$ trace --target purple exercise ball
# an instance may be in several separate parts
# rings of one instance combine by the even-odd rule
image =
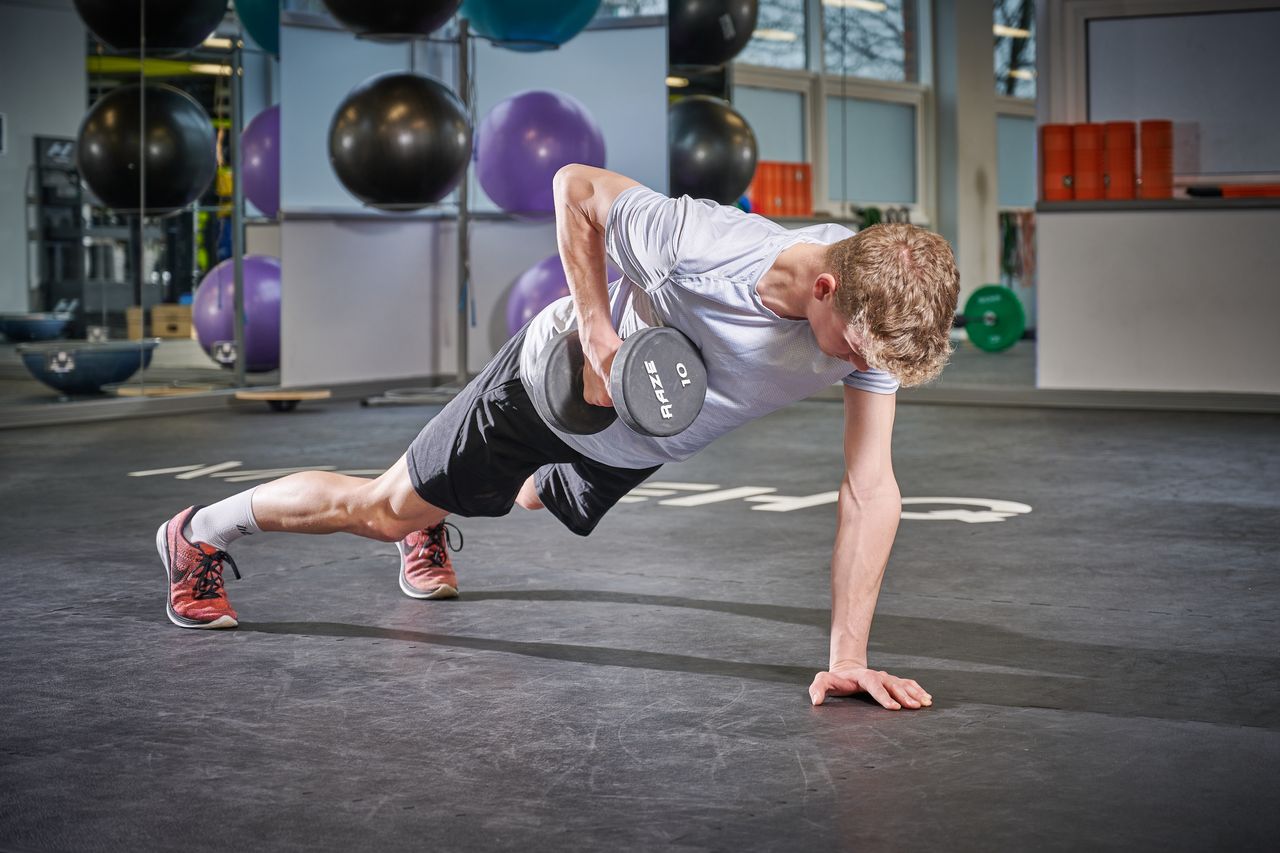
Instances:
[[[560,256],[556,253],[538,262],[519,276],[508,294],[506,316],[509,335],[514,335],[535,316],[554,301],[571,294]],[[610,262],[607,266],[607,280],[611,282],[622,275]]]
[[[254,117],[242,131],[242,166],[245,196],[268,218],[275,218],[279,210],[280,188],[280,110],[278,105],[267,108]]]
[[[248,372],[274,371],[280,364],[280,348],[281,263],[276,257],[247,254],[244,258],[245,303],[245,367]],[[193,304],[193,319],[199,344],[206,352],[210,352],[216,342],[234,340],[234,259],[227,259],[210,270],[197,288]]]
[[[511,96],[493,107],[480,124],[476,146],[477,177],[485,192],[503,210],[533,218],[547,218],[554,215],[552,179],[561,167],[573,163],[605,167],[605,144],[600,128],[587,108],[575,98],[562,92],[534,90]]]

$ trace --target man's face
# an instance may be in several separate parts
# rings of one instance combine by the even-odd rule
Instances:
[[[830,277],[823,275],[815,286],[814,298],[809,311],[809,321],[820,348],[825,354],[848,362],[860,371],[868,371],[870,367],[861,354],[863,343],[836,309],[834,298],[834,280],[825,283],[822,279]]]

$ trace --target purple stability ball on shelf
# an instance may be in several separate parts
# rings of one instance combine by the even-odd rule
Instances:
[[[281,265],[278,258],[247,254],[244,258],[245,303],[245,369],[251,373],[277,369],[280,361],[280,329]],[[234,340],[234,259],[227,259],[210,270],[197,288],[193,308],[193,321],[201,347],[209,353],[217,342]]]
[[[250,121],[242,133],[242,165],[245,195],[267,218],[275,218],[279,210],[280,188],[280,111],[278,105],[263,110]]]
[[[549,218],[554,215],[552,179],[561,167],[573,163],[604,167],[606,154],[604,140],[598,124],[584,105],[574,97],[561,92],[532,90],[509,97],[493,107],[480,124],[476,146],[477,177],[485,192],[503,210],[532,218]]]
[[[554,254],[540,261],[521,274],[508,294],[506,316],[509,335],[515,335],[520,329],[549,304],[562,297],[569,296],[570,292],[560,255]],[[607,279],[611,282],[622,275],[612,264],[607,264]]]

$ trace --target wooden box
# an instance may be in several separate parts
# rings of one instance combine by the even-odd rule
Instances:
[[[139,306],[131,306],[126,309],[127,338],[130,340],[141,340],[143,337],[143,309]]]
[[[168,304],[159,304],[152,307],[151,311],[152,331],[153,336],[166,339],[187,339],[191,337],[192,329],[192,306],[188,305]]]

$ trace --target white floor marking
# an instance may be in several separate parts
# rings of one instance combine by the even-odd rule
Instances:
[[[714,484],[661,481],[654,481],[635,488],[619,499],[618,503],[640,503],[655,498],[666,498],[658,502],[664,506],[694,507],[740,500],[755,504],[754,511],[786,512],[838,503],[839,491],[821,492],[805,496],[776,495],[776,488],[749,486],[723,489]],[[903,497],[902,506],[932,505],[939,508],[922,511],[904,509],[901,518],[909,520],[955,521],[972,524],[998,522],[1032,512],[1032,507],[1024,503],[997,499],[953,497]],[[335,471],[335,466],[288,467],[258,469],[241,469],[239,460],[209,465],[195,464],[128,472],[129,478],[173,474],[177,480],[188,480],[206,476],[233,483],[273,479],[304,471]],[[385,472],[381,469],[343,469],[335,472],[346,476],[377,477]],[[682,491],[696,494],[670,497]]]
[[[316,466],[314,467],[303,467],[251,470],[234,470],[215,473],[211,476],[225,479],[226,482],[233,483],[247,482],[257,480],[277,479],[291,474],[309,471],[332,471],[335,466]]]
[[[944,509],[921,512],[903,510],[902,519],[915,520],[938,520],[959,521],[967,523],[983,523],[998,522],[1014,516],[1032,512],[1032,507],[1022,503],[994,499],[943,497],[903,497],[902,505],[941,504],[984,507],[982,510]]]
[[[192,470],[177,475],[175,479],[184,480],[194,479],[203,476],[211,475],[216,472],[238,467],[243,464],[238,461],[229,461]]]
[[[649,481],[644,486],[649,488],[670,489],[681,491],[687,491],[704,492],[719,489],[720,485],[710,484],[658,481]]]
[[[130,472],[128,477],[144,477],[168,474],[173,474],[191,471],[204,467],[202,462],[199,464],[178,466],[165,468]]]
[[[663,505],[686,507],[698,506],[727,501],[743,499],[752,496],[777,491],[770,487],[739,487],[678,498],[670,498],[659,502]]]
[[[754,511],[786,512],[823,505],[837,503],[839,494],[838,490],[801,497],[797,497],[774,495],[760,495],[745,498],[749,502],[757,502],[765,505],[752,507]]]

